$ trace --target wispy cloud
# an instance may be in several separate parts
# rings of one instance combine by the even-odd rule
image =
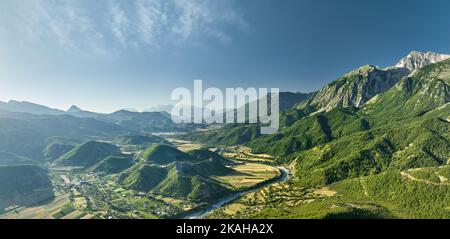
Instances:
[[[114,2],[112,2],[109,8],[109,13],[111,17],[111,29],[112,33],[117,40],[121,45],[125,47],[127,44],[127,34],[128,36],[127,30],[130,26],[130,21],[127,16],[125,11],[118,4]]]
[[[164,30],[164,29],[168,23],[167,14],[168,13],[164,12],[163,5],[161,1],[150,1],[140,0],[136,2],[136,9],[138,18],[137,28],[142,41],[148,45],[159,46],[159,38]]]
[[[233,1],[179,0],[141,0],[129,1],[113,0],[91,1],[86,0],[74,1],[67,0],[57,1],[34,0],[20,1],[5,0],[10,14],[1,21],[0,26],[15,37],[33,44],[53,44],[71,51],[98,52],[108,52],[112,50],[128,50],[132,48],[139,50],[148,49],[156,49],[172,45],[196,45],[210,40],[214,40],[222,44],[227,44],[233,41],[233,35],[229,30],[248,31],[249,25],[235,7]]]

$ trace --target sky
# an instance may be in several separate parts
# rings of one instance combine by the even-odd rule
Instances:
[[[277,87],[282,91],[303,92],[315,91],[349,71],[366,64],[371,64],[383,67],[392,65],[412,50],[450,53],[450,1],[442,0],[259,0],[84,0],[1,0],[0,5],[0,101],[25,100],[61,109],[76,105],[83,109],[100,112],[110,112],[125,108],[144,109],[163,104],[170,104],[171,91],[178,87],[192,88],[194,79],[202,79],[205,87],[231,88],[242,87]]]

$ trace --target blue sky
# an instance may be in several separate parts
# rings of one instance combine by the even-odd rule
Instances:
[[[203,79],[205,87],[277,87],[284,91],[314,91],[343,74],[364,64],[389,66],[413,50],[450,53],[450,2],[445,0],[418,1],[402,0],[239,0],[97,0],[60,1],[48,0],[1,0],[0,5],[0,100],[27,100],[63,109],[75,104],[85,109],[102,112],[109,112],[123,108],[135,108],[140,110],[156,105],[169,103],[171,91],[177,87],[192,87],[194,79]]]

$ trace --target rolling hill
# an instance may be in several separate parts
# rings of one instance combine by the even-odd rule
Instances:
[[[209,202],[221,197],[231,192],[230,190],[211,179],[200,175],[186,175],[181,172],[175,167],[169,171],[167,178],[158,185],[157,190],[164,195],[166,195],[177,198],[186,198],[193,201],[198,202]]]
[[[45,106],[25,101],[16,101],[12,100],[8,102],[0,102],[0,109],[3,110],[14,112],[28,113],[32,114],[43,115],[57,115],[64,114],[64,111],[59,110],[50,108]]]
[[[154,188],[158,185],[167,177],[168,171],[166,168],[144,164],[140,164],[131,168],[122,174],[119,180],[119,182],[128,188],[134,189],[134,190],[147,192]]]
[[[231,161],[230,160],[225,158],[221,155],[215,152],[213,152],[207,149],[198,149],[187,152],[187,154],[188,154],[194,158],[195,160],[200,161],[208,159],[211,159],[219,161],[223,163],[231,163]]]
[[[179,198],[183,198],[198,202],[205,202],[213,200],[222,196],[230,192],[228,189],[209,177],[217,174],[221,175],[228,170],[221,165],[210,165],[213,167],[201,168],[206,163],[197,164],[183,163],[177,162],[165,167],[143,164],[132,168],[123,173],[119,181],[126,187],[140,191],[146,192],[150,191],[154,191],[168,197]]]
[[[115,142],[120,145],[140,145],[159,144],[171,144],[159,136],[153,135],[120,135],[114,139]]]
[[[57,159],[68,152],[75,148],[75,146],[71,144],[60,143],[58,142],[53,142],[55,143],[51,143],[43,150],[43,154],[46,160],[51,162]]]
[[[96,164],[110,156],[117,156],[121,155],[120,149],[116,146],[108,143],[99,142],[95,141],[89,141],[78,146],[61,157],[55,161],[55,165],[66,166],[71,166],[87,168]]]
[[[125,110],[121,110],[108,114],[97,113],[83,110],[76,106],[72,106],[66,111],[50,108],[46,106],[24,101],[13,101],[6,102],[0,102],[0,110],[17,116],[25,114],[39,116],[49,118],[52,116],[66,117],[70,116],[86,120],[94,120],[101,121],[105,123],[109,123],[132,132],[139,132],[143,131],[152,132],[162,132],[185,131],[193,128],[193,125],[184,124],[180,125],[173,122],[170,115],[165,112],[133,112]]]
[[[123,155],[125,156],[109,156],[97,164],[92,170],[92,171],[106,175],[119,173],[131,167],[134,163],[134,161],[132,157]]]
[[[5,151],[37,161],[44,161],[45,157],[43,152],[48,145],[49,138],[62,137],[80,140],[82,141],[92,137],[103,138],[107,138],[118,134],[123,133],[123,129],[116,125],[89,118],[78,118],[67,115],[54,116],[50,115],[34,115],[23,113],[18,113],[4,112],[0,114],[0,151]]]
[[[159,112],[142,112],[144,113],[125,111],[127,110],[121,110],[110,114],[98,115],[96,119],[116,124],[130,131],[135,132],[147,131],[148,132],[161,132],[184,131],[187,126],[175,124],[170,117],[170,116],[165,113]]]
[[[28,165],[17,165],[13,166],[0,166],[0,213],[7,207],[17,205],[29,206],[44,201],[51,200],[53,196],[52,184],[47,174],[47,171],[36,166]]]
[[[143,155],[144,160],[149,163],[163,164],[167,164],[175,162],[184,161],[190,161],[194,159],[191,156],[187,154],[182,152],[175,148],[167,145],[154,145],[145,151]]]
[[[260,129],[258,125],[254,124],[249,125],[243,124],[228,124],[218,129],[211,130],[206,132],[195,132],[186,134],[179,136],[181,139],[193,141],[201,142],[208,145],[235,145],[244,144],[259,137],[260,137]]]
[[[37,162],[32,160],[31,159],[19,156],[12,153],[7,152],[3,151],[0,151],[0,166],[10,165],[14,165],[33,164],[37,164]]]
[[[123,184],[125,187],[145,192],[154,191],[169,197],[184,198],[196,201],[209,201],[231,192],[210,177],[233,173],[233,171],[224,165],[225,159],[215,153],[202,150],[197,150],[189,153],[184,153],[168,146],[161,145],[151,147],[149,151],[149,157],[153,160],[149,161],[143,161],[130,168],[121,174],[119,178],[119,183]],[[169,160],[165,157],[160,160],[154,160],[166,154],[172,156]],[[162,166],[158,164],[166,164]]]

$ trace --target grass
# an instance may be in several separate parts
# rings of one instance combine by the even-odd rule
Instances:
[[[56,219],[60,219],[66,216],[66,215],[70,214],[76,210],[71,204],[72,203],[67,203],[69,204],[66,204],[56,213],[51,216]]]
[[[441,182],[437,174],[436,175],[437,169],[435,168],[422,168],[424,169],[409,170],[410,174],[415,178],[429,182],[435,183],[437,184]]]
[[[274,157],[268,154],[260,154],[252,153],[251,149],[247,147],[243,146],[227,146],[229,147],[225,147],[225,152],[223,153],[224,157],[237,159],[243,161],[259,162],[266,163],[272,163],[274,158]]]
[[[86,198],[82,197],[76,197],[78,198],[74,198],[74,204],[76,208],[85,209],[87,206],[87,202]]]
[[[235,190],[240,190],[252,187],[259,184],[263,182],[274,178],[280,175],[279,169],[268,165],[252,163],[244,163],[230,166],[228,167],[232,169],[237,173],[221,176],[215,176],[214,178],[225,185],[229,188]]]
[[[7,213],[0,216],[0,218],[5,219],[54,219],[53,215],[58,214],[66,205],[70,204],[69,193],[58,193],[53,201],[47,204],[41,206],[31,207],[22,207],[15,210]]]
[[[415,170],[417,176],[423,176],[422,181],[418,181],[404,176],[397,171],[389,170],[377,175],[344,180],[324,188],[303,188],[295,180],[276,185],[272,185],[257,192],[252,193],[217,211],[210,217],[215,218],[360,218],[450,218],[450,184],[432,184],[428,182],[430,173],[446,171],[447,167]]]
[[[169,141],[174,144],[175,144],[177,149],[183,152],[188,152],[194,150],[200,149],[204,147],[204,145],[199,143],[195,143],[190,141],[173,139],[170,139]]]

